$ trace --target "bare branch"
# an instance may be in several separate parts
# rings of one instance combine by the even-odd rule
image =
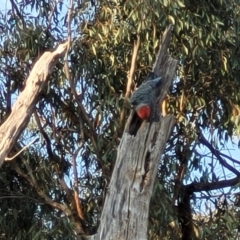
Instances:
[[[34,140],[29,143],[29,144],[25,146],[17,153],[12,157],[8,158],[10,157],[6,157],[5,160],[6,161],[11,161],[12,160],[25,150],[27,148],[33,144],[34,143],[38,141],[39,139],[40,138],[35,138]]]
[[[137,58],[137,56],[140,44],[140,36],[138,35],[136,40],[134,42],[132,58],[131,63],[131,67],[129,73],[127,84],[126,90],[125,97],[129,97],[131,92],[131,89],[133,81],[136,68]]]
[[[28,123],[36,104],[38,96],[47,81],[47,77],[52,71],[58,60],[65,54],[67,47],[67,43],[63,43],[58,46],[54,51],[50,52],[45,52],[35,64],[26,82],[26,86],[19,96],[17,100],[13,106],[12,111],[10,115],[5,122],[1,125],[0,130],[0,167],[11,150],[20,135]]]
[[[221,156],[218,151],[214,148],[213,147],[206,139],[203,135],[199,129],[199,139],[200,143],[201,143],[207,147],[212,153],[212,154],[216,156],[216,157],[219,161],[221,165],[228,169],[230,171],[237,175],[238,177],[240,176],[240,172],[236,170],[233,166],[229,165]]]
[[[220,152],[220,151],[215,149],[220,155],[224,157],[237,164],[240,164],[240,161],[233,158],[225,154]]]
[[[188,191],[186,192],[192,193],[196,192],[209,191],[218,189],[227,187],[231,187],[239,183],[240,183],[240,181],[239,177],[237,177],[232,179],[219,181],[208,183],[198,183],[194,182],[188,185],[185,185],[184,188]]]
[[[131,93],[131,89],[134,78],[134,74],[136,69],[137,57],[138,52],[140,45],[140,36],[138,35],[136,40],[134,42],[133,48],[133,52],[132,56],[131,65],[127,81],[127,85],[125,95],[124,97],[127,98],[129,97]],[[125,114],[126,110],[127,109],[123,108],[120,114],[120,121],[122,124],[125,117]]]

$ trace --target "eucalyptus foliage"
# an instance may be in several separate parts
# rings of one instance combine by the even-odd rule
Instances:
[[[185,211],[191,210],[192,231],[190,235],[203,239],[236,239],[239,230],[237,198],[239,189],[234,174],[224,163],[221,158],[238,171],[240,161],[234,161],[220,154],[228,147],[234,136],[240,136],[240,71],[239,52],[240,0],[205,0],[199,1],[179,0],[77,1],[73,1],[71,28],[71,48],[67,59],[74,85],[75,95],[64,70],[64,62],[60,62],[56,67],[36,106],[36,110],[24,132],[13,150],[12,156],[34,138],[39,136],[39,141],[15,159],[4,164],[0,172],[0,236],[4,239],[75,239],[76,234],[94,234],[97,230],[102,207],[116,156],[117,149],[130,109],[126,95],[127,83],[131,65],[134,42],[140,37],[140,42],[132,90],[142,83],[151,69],[162,33],[169,24],[173,24],[173,34],[168,54],[179,60],[179,67],[165,103],[168,112],[176,117],[176,125],[160,162],[158,175],[150,208],[149,225],[149,239],[186,239],[184,233],[184,221]],[[69,2],[48,0],[16,1],[12,0],[0,11],[0,123],[4,123],[11,111],[11,106],[24,87],[26,79],[33,65],[44,51],[54,48],[68,37],[67,16]],[[79,216],[74,195],[77,188],[84,219]],[[72,212],[71,216],[66,215],[55,203],[65,206]],[[188,194],[191,205],[186,207],[186,198]],[[75,168],[77,172],[77,179],[73,177]],[[75,154],[77,167],[73,167]],[[208,147],[205,140],[210,143],[212,149]],[[222,190],[227,186],[227,191]]]

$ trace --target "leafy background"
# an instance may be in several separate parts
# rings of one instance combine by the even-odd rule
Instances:
[[[13,161],[5,162],[0,173],[0,232],[2,239],[75,239],[76,235],[91,234],[96,232],[107,186],[110,180],[119,143],[129,111],[126,97],[127,85],[135,42],[140,38],[140,45],[131,90],[140,85],[151,69],[162,33],[170,23],[174,24],[173,34],[169,50],[169,54],[179,61],[176,77],[162,108],[166,112],[176,117],[176,124],[161,160],[150,207],[149,226],[149,239],[237,239],[239,224],[238,218],[239,204],[239,154],[233,160],[231,148],[237,148],[240,131],[239,50],[239,1],[227,0],[205,0],[199,1],[175,0],[81,1],[75,0],[73,4],[71,28],[72,44],[68,59],[73,86],[71,87],[64,71],[63,62],[58,63],[39,99],[30,122],[11,153],[13,155],[35,138],[40,139]],[[0,123],[4,122],[11,111],[11,106],[24,87],[25,81],[34,63],[44,51],[54,48],[67,38],[67,1],[40,0],[18,1],[1,1],[0,27]]]

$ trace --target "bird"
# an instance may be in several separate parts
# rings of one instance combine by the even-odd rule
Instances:
[[[132,106],[132,107],[137,114],[140,119],[145,120],[149,120],[154,109],[154,106],[157,99],[156,93],[161,84],[161,81],[162,77],[155,76],[157,75],[151,72],[150,77],[156,77],[153,79],[149,79],[145,82],[140,85],[138,89],[134,92],[130,98],[130,102]]]

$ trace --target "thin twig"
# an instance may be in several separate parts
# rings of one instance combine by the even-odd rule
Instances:
[[[40,139],[38,137],[36,138],[27,145],[25,146],[17,153],[12,157],[7,157],[6,156],[5,161],[11,161],[12,160],[25,150],[27,148],[33,144],[34,143],[38,141]]]
[[[140,36],[138,35],[136,40],[134,42],[132,58],[131,63],[131,67],[129,73],[127,84],[125,95],[125,99],[126,98],[130,96],[132,84],[134,79],[134,75],[136,68],[137,60],[137,56],[140,44]]]
[[[136,40],[134,41],[133,50],[132,58],[131,62],[131,66],[129,71],[129,75],[128,75],[126,91],[124,97],[124,98],[128,98],[130,96],[131,92],[132,84],[134,79],[134,75],[136,68],[137,61],[137,57],[140,45],[140,36],[138,35]],[[123,125],[123,121],[125,117],[125,112],[126,112],[125,108],[123,108],[120,114],[120,121]]]
[[[214,148],[213,147],[206,139],[203,135],[199,129],[199,139],[200,143],[201,143],[207,147],[212,153],[212,154],[216,156],[219,161],[221,165],[228,169],[230,171],[237,175],[238,177],[240,176],[240,172],[238,171],[233,167],[226,162],[221,156],[218,151]]]

